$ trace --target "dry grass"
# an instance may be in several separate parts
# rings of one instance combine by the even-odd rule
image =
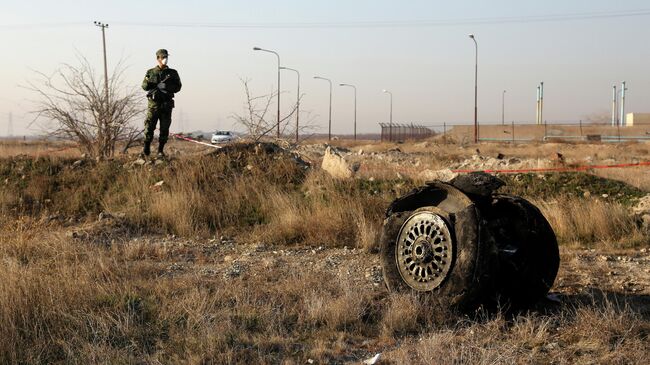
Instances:
[[[553,364],[592,364],[596,363],[619,364],[642,364],[646,362],[650,352],[646,346],[648,325],[641,315],[628,307],[605,299],[589,304],[576,304],[552,315],[534,314],[521,315],[511,319],[501,315],[488,318],[483,322],[464,323],[414,340],[387,354],[386,358],[398,364],[534,364],[540,363]]]
[[[636,247],[649,244],[647,236],[637,225],[636,219],[630,213],[629,208],[614,202],[606,202],[595,199],[583,199],[574,197],[563,196],[547,201],[539,201],[535,203],[540,209],[551,225],[560,242],[577,247],[581,246],[607,248]]]
[[[123,168],[124,161],[89,162],[73,167],[73,160],[63,158],[5,159],[0,162],[0,325],[0,363],[44,364],[57,363],[291,364],[356,362],[382,351],[385,363],[403,364],[456,363],[480,364],[523,363],[645,363],[650,356],[647,346],[649,328],[647,290],[633,295],[620,288],[609,261],[572,266],[579,255],[564,249],[560,276],[563,304],[552,310],[515,314],[500,313],[461,317],[410,294],[388,294],[382,286],[374,286],[365,274],[379,263],[374,252],[386,204],[415,184],[409,180],[395,178],[395,170],[385,169],[385,179],[337,181],[318,171],[305,171],[291,162],[273,155],[232,155],[181,158],[161,167]],[[623,204],[558,194],[537,202],[564,246],[614,250],[618,247],[646,247],[649,242]],[[230,249],[210,242],[217,235],[233,235],[240,244]],[[462,158],[473,152],[455,149],[444,155],[440,147],[442,159]],[[586,278],[604,292],[589,293],[579,282]],[[101,211],[113,212],[120,219],[96,222]],[[647,178],[631,173],[626,179],[639,178],[634,184],[643,188]],[[85,231],[84,238],[71,239],[68,231]],[[245,267],[239,275],[227,275],[236,264]],[[163,238],[166,233],[181,236],[176,241]],[[535,153],[517,146],[512,153]],[[358,248],[354,256],[340,247]],[[487,151],[493,153],[500,146],[490,146]],[[406,149],[433,148],[413,145]],[[281,252],[295,250],[293,257]]]
[[[230,278],[202,272],[199,268],[221,258],[219,253],[204,257],[196,269],[170,274],[169,266],[183,256],[196,256],[202,249],[201,245],[193,249],[133,241],[109,247],[86,244],[26,221],[21,221],[10,231],[6,226],[0,242],[0,317],[0,363],[48,364],[53,363],[200,363],[209,364],[254,363],[259,364],[304,363],[310,358],[317,363],[338,363],[366,358],[377,352],[384,352],[383,360],[396,364],[464,363],[471,364],[534,363],[612,363],[643,364],[650,354],[646,344],[650,329],[646,307],[625,304],[626,298],[618,294],[565,295],[563,306],[549,313],[533,312],[512,316],[500,313],[461,317],[446,313],[412,295],[387,295],[381,290],[373,290],[331,270],[312,270],[306,260],[290,264],[279,262],[263,271],[256,265],[240,277]],[[370,255],[364,254],[357,259],[368,260]],[[433,320],[443,315],[445,321]]]
[[[0,157],[3,158],[21,155],[25,155],[33,157],[45,156],[68,157],[80,156],[79,148],[78,150],[73,143],[66,142],[62,142],[38,140],[22,141],[24,140],[13,139],[15,140],[8,140],[0,141]]]

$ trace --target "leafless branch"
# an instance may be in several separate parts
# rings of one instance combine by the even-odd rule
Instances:
[[[132,122],[144,113],[144,98],[132,88],[128,89],[124,87],[123,78],[125,68],[122,62],[118,63],[109,78],[107,96],[103,77],[98,77],[87,59],[79,55],[79,66],[64,64],[50,76],[35,70],[36,80],[27,82],[26,88],[34,92],[37,98],[33,112],[35,116],[33,123],[42,122],[42,127],[50,136],[67,138],[76,141],[81,149],[91,156],[103,158],[114,156],[116,142],[126,142],[127,149],[141,133],[140,129],[135,127]]]

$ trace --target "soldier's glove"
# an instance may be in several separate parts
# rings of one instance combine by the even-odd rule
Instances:
[[[164,90],[166,88],[166,84],[165,82],[161,82],[157,84],[157,88],[161,90]]]

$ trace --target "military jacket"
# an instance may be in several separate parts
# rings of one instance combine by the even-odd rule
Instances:
[[[156,102],[162,102],[171,101],[173,98],[175,93],[180,91],[182,86],[180,78],[177,71],[168,67],[162,69],[158,66],[147,70],[146,74],[142,83],[142,87],[147,93],[148,98]],[[166,86],[164,90],[160,90],[156,87],[160,82],[164,82]]]

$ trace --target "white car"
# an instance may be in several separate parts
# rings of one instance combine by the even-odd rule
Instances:
[[[232,141],[236,138],[235,137],[231,131],[217,131],[212,135],[211,139],[211,143],[214,144],[218,144],[227,143]]]

